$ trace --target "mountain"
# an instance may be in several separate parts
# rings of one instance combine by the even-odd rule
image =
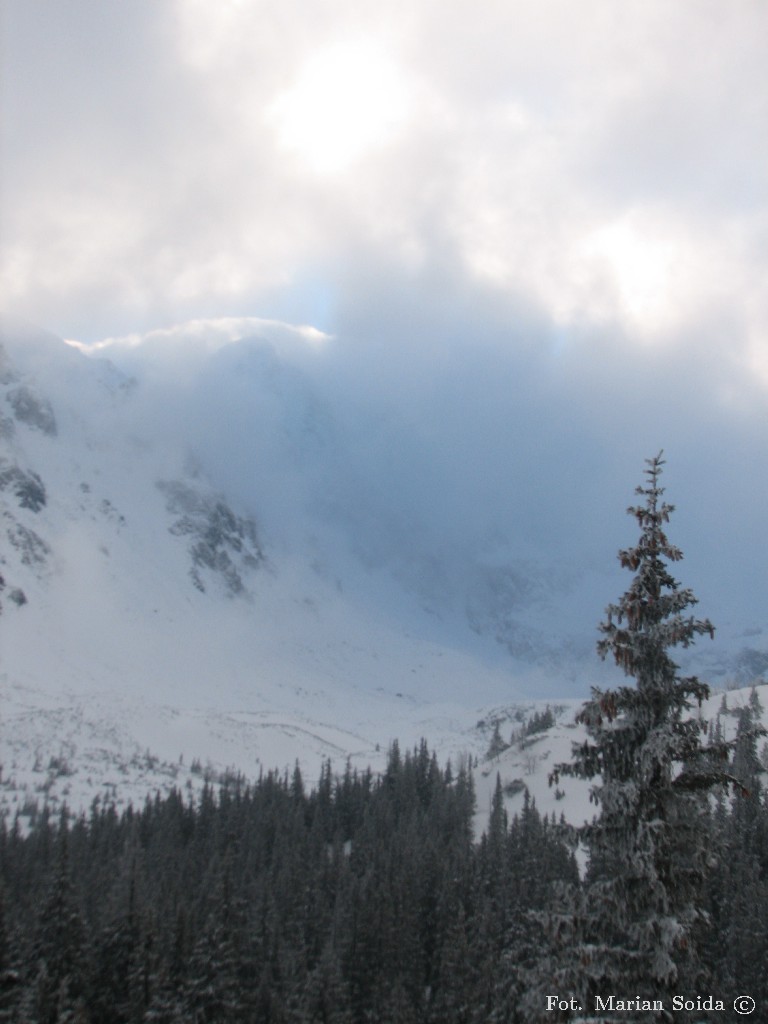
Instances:
[[[0,565],[5,583],[0,631],[2,777],[0,797],[10,809],[48,799],[85,807],[94,798],[140,799],[152,788],[195,787],[235,770],[249,775],[296,762],[314,779],[324,758],[379,767],[392,740],[411,745],[424,736],[442,757],[486,756],[493,720],[526,722],[551,699],[567,710],[607,671],[593,655],[594,624],[619,585],[607,569],[569,562],[515,535],[491,530],[479,536],[441,528],[419,500],[429,467],[390,443],[408,430],[327,379],[319,332],[251,319],[196,323],[138,338],[114,340],[88,350],[23,325],[4,321],[0,335]],[[715,668],[757,677],[768,663],[757,632],[747,646],[737,638]]]

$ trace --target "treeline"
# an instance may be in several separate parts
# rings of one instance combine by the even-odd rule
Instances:
[[[479,843],[473,837],[475,798],[470,772],[441,767],[424,742],[404,756],[394,744],[383,775],[347,770],[339,777],[326,765],[317,784],[308,789],[299,772],[265,775],[252,785],[237,780],[217,793],[208,788],[194,804],[177,792],[118,815],[114,807],[94,807],[88,817],[51,819],[43,812],[26,836],[16,827],[0,827],[0,1020],[29,1024],[230,1024],[364,1024],[484,1024],[517,1021],[519,996],[543,943],[536,912],[546,906],[553,883],[580,884],[566,829],[542,817],[527,796],[521,813],[509,821],[498,784],[487,829]],[[734,764],[749,784],[733,806],[723,797],[712,810],[712,878],[700,899],[714,920],[705,948],[710,976],[767,1001],[768,815],[747,708]]]

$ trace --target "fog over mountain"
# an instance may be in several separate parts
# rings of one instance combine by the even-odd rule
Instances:
[[[564,409],[551,382],[536,393],[530,368],[495,357],[491,368],[479,355],[443,364],[433,373],[414,365],[400,387],[361,375],[359,388],[352,386],[350,360],[335,340],[315,331],[255,320],[223,320],[103,344],[87,358],[61,342],[10,335],[11,365],[24,367],[36,395],[72,429],[46,437],[64,489],[80,482],[61,474],[65,458],[81,458],[70,449],[103,450],[115,487],[127,488],[118,460],[126,457],[124,473],[144,473],[152,500],[172,515],[183,511],[183,490],[200,478],[258,526],[258,562],[279,576],[287,565],[349,598],[372,617],[402,623],[413,615],[417,631],[504,665],[513,691],[581,695],[600,669],[592,652],[596,623],[623,583],[615,550],[632,538],[633,522],[623,516],[655,428],[634,422],[640,441],[606,438],[598,446],[586,402]],[[748,588],[730,589],[728,580],[750,539],[752,479],[735,480],[739,459],[709,463],[702,437],[667,451],[669,498],[680,506],[671,530],[688,556],[679,574],[692,583],[726,637],[761,627],[758,605],[751,609]],[[700,652],[706,666],[722,662],[717,675],[736,671],[730,639],[727,653]],[[740,570],[746,581],[759,563],[759,551]],[[626,418],[632,425],[631,395]]]
[[[430,375],[415,365],[400,389],[363,376],[353,388],[350,357],[319,331],[269,321],[228,319],[81,347],[8,319],[2,330],[2,571],[6,584],[0,634],[6,754],[13,794],[27,793],[46,764],[67,765],[99,792],[130,775],[132,788],[176,783],[180,758],[249,772],[299,761],[312,773],[323,757],[377,764],[392,739],[413,743],[423,734],[445,757],[485,749],[491,721],[509,721],[529,701],[576,698],[619,674],[595,656],[596,625],[606,604],[625,588],[615,549],[634,540],[634,523],[622,514],[642,473],[642,456],[625,465],[626,439],[590,448],[588,409],[571,408],[572,428],[563,431],[553,389],[520,388],[512,359],[503,378],[477,357]],[[765,622],[746,588],[731,590],[728,579],[757,572],[759,555],[740,567],[752,513],[737,464],[708,466],[698,444],[669,458],[669,497],[681,504],[670,531],[689,556],[679,569],[719,628],[714,643],[681,653],[686,663],[718,684],[760,678],[768,662]],[[712,488],[718,472],[731,490]]]
[[[200,459],[213,483],[254,511],[272,541],[294,551],[317,549],[318,563],[344,564],[350,558],[375,584],[377,608],[390,594],[405,595],[452,634],[471,630],[526,661],[554,658],[553,692],[581,691],[594,671],[593,638],[604,607],[625,585],[615,552],[633,538],[634,522],[625,516],[648,455],[666,449],[668,499],[678,506],[671,529],[686,557],[680,571],[726,636],[759,627],[766,566],[759,542],[764,481],[755,475],[763,443],[761,424],[698,401],[695,364],[690,367],[688,389],[682,387],[684,367],[671,365],[678,377],[665,379],[656,363],[614,357],[603,382],[579,380],[573,358],[525,342],[526,332],[541,326],[522,324],[517,348],[500,337],[466,345],[471,328],[446,314],[444,348],[439,357],[426,354],[415,338],[411,359],[385,350],[372,360],[369,340],[362,355],[354,341],[255,320],[203,322],[135,339],[113,340],[98,348],[142,383],[142,421],[158,434],[168,433]],[[620,362],[626,377],[624,392],[618,376]]]

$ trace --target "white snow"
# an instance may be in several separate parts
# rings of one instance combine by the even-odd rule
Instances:
[[[587,787],[566,779],[557,790],[546,783],[553,764],[566,759],[581,731],[572,724],[578,702],[528,699],[540,686],[557,693],[558,665],[514,660],[490,638],[477,637],[457,614],[437,615],[418,595],[339,542],[322,517],[311,517],[294,486],[277,487],[294,534],[274,527],[280,511],[273,494],[265,522],[256,507],[237,504],[210,482],[214,474],[186,434],[193,396],[162,407],[151,378],[137,382],[104,359],[87,357],[56,339],[7,323],[0,334],[7,355],[0,363],[0,422],[14,422],[0,449],[3,466],[36,473],[45,487],[47,505],[37,511],[22,507],[11,485],[0,491],[0,566],[6,583],[0,627],[0,806],[11,813],[34,802],[86,809],[95,797],[140,802],[147,793],[176,786],[192,791],[232,770],[253,778],[260,770],[290,769],[297,760],[309,782],[317,778],[322,760],[382,768],[392,739],[405,750],[424,737],[442,760],[478,757],[478,824],[485,824],[496,777],[528,788],[541,811],[575,819],[591,815]],[[224,546],[246,589],[233,596],[222,574],[198,566],[205,593],[193,586],[191,545],[199,535],[173,528],[181,514],[170,510],[162,481],[182,481],[208,509],[221,499],[235,518],[253,519],[265,561],[251,566],[237,536]],[[557,726],[484,761],[495,717],[503,722],[502,736],[549,703],[558,706]],[[10,394],[22,385],[50,404],[56,419],[56,434],[14,417]],[[267,482],[275,483],[276,453],[298,444],[297,437],[244,437],[241,445],[272,445]],[[313,430],[322,429],[314,419],[298,461],[312,462]],[[226,346],[229,337],[216,336],[195,359]],[[507,800],[512,814],[522,803],[522,788]],[[9,595],[22,590],[28,602],[19,606]],[[277,338],[280,325],[266,325]]]

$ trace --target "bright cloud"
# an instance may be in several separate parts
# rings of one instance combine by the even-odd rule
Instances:
[[[373,43],[364,39],[353,39],[337,43],[313,55],[302,69],[294,86],[277,98],[267,111],[267,122],[276,126],[280,145],[304,158],[314,170],[328,173],[345,169],[359,157],[385,144],[407,115],[407,93],[402,76],[392,61]]]
[[[656,329],[676,326],[675,317],[686,310],[694,299],[696,270],[700,270],[703,262],[700,254],[686,238],[684,232],[676,232],[666,224],[643,223],[643,218],[632,211],[621,218],[591,232],[579,248],[578,257],[594,275],[605,283],[605,303],[602,310],[598,301],[592,308],[593,316],[611,315],[617,312],[636,327],[643,339],[653,338]]]
[[[686,348],[707,323],[697,348],[719,347],[715,325],[731,325],[730,349],[749,382],[765,361],[768,316],[759,286],[768,274],[765,106],[768,96],[763,48],[768,12],[762,0],[726,5],[657,0],[502,2],[437,5],[430,0],[318,4],[188,0],[99,6],[75,0],[63,10],[56,0],[9,0],[3,5],[2,242],[0,265],[4,305],[61,333],[87,340],[199,318],[253,315],[310,323],[322,293],[322,330],[383,318],[402,300],[385,289],[412,289],[409,306],[417,311],[457,286],[478,292],[476,336],[505,316],[511,336],[521,310],[536,307],[553,329],[577,340],[611,330],[627,345]],[[392,351],[407,340],[399,324]]]

